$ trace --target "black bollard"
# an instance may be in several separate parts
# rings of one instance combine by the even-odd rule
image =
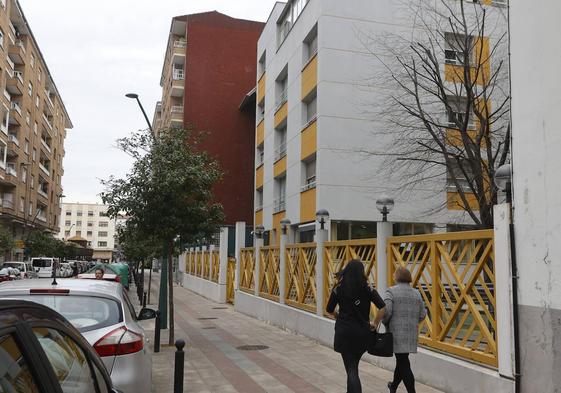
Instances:
[[[147,293],[148,292],[144,291],[143,296],[142,306],[145,307],[146,307],[147,299]]]
[[[160,310],[156,310],[155,328],[154,345],[154,353],[158,353],[160,350],[160,337],[161,331],[160,333],[161,325],[161,315]]]
[[[183,349],[185,345],[185,340],[179,339],[175,341],[176,350],[175,355],[175,360],[174,383],[174,393],[183,393],[184,366],[184,359],[185,353]]]

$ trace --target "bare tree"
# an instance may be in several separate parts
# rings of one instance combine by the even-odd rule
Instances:
[[[439,184],[435,192],[447,192],[447,202],[441,208],[463,209],[479,228],[488,228],[493,226],[493,206],[497,200],[497,190],[493,182],[495,170],[509,160],[510,142],[508,66],[507,53],[507,23],[503,8],[495,5],[484,5],[477,2],[443,0],[427,1],[403,1],[412,16],[413,29],[407,34],[391,33],[375,36],[367,34],[363,42],[382,65],[382,72],[376,74],[375,82],[382,99],[376,112],[384,133],[390,135],[390,142],[383,154],[386,155],[386,166],[397,179],[401,190],[411,190],[423,183]]]

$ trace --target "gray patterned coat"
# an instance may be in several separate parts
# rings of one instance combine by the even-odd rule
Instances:
[[[386,304],[386,309],[383,321],[387,328],[393,335],[393,345],[394,353],[416,353],[418,341],[418,325],[426,317],[426,311],[424,303],[418,290],[413,288],[408,283],[400,283],[389,288],[384,295],[384,300]]]

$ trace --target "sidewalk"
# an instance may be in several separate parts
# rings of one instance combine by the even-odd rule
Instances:
[[[219,392],[238,392],[242,393],[265,392],[330,392],[338,393],[346,391],[346,376],[340,354],[305,337],[290,333],[234,311],[231,305],[216,304],[179,286],[174,286],[175,310],[175,339],[183,338],[186,342],[184,391],[196,393]],[[152,393],[173,393],[174,348],[162,345],[161,352],[153,355],[153,380]],[[359,366],[363,392],[387,393],[386,383],[393,377],[391,373],[363,361]],[[153,274],[151,307],[156,308],[160,275]],[[149,349],[153,350],[154,320],[144,322]],[[417,384],[417,393],[437,393],[437,390]],[[256,350],[238,349],[244,345],[264,345],[266,349]],[[168,330],[161,330],[161,343],[168,344]],[[131,299],[136,300],[136,291],[133,286],[130,291]],[[403,385],[398,392],[405,392]]]

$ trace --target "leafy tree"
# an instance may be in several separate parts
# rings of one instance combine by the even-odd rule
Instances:
[[[123,213],[129,216],[127,226],[134,229],[133,239],[146,238],[163,245],[168,262],[169,318],[169,342],[171,346],[174,342],[173,271],[173,261],[176,239],[180,238],[189,243],[205,237],[210,237],[223,218],[222,206],[212,202],[212,186],[223,176],[218,163],[206,153],[197,148],[202,134],[196,134],[190,129],[171,128],[162,131],[156,136],[146,130],[134,132],[129,137],[118,140],[119,148],[135,159],[131,170],[123,180],[112,177],[102,182],[106,190],[101,195],[104,203],[109,205],[108,212],[109,216],[114,218]]]
[[[433,2],[401,1],[408,8],[399,14],[412,16],[410,21],[414,31],[373,36],[366,34],[363,40],[382,66],[375,83],[381,98],[377,113],[381,128],[380,136],[389,141],[386,148],[366,153],[386,157],[385,168],[399,190],[410,191],[422,183],[424,189],[431,188],[438,194],[448,191],[458,198],[449,200],[435,209],[458,207],[468,215],[479,228],[490,228],[493,224],[493,206],[497,201],[497,189],[493,183],[496,169],[509,161],[510,148],[509,97],[507,50],[507,20],[504,8],[478,2],[439,0]]]

